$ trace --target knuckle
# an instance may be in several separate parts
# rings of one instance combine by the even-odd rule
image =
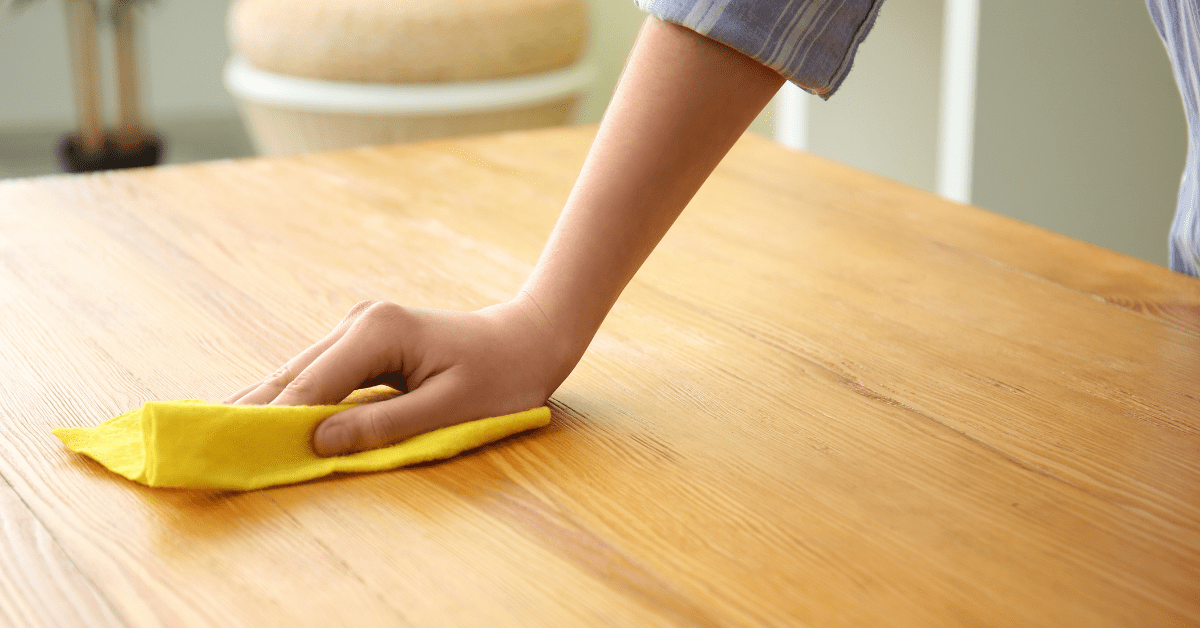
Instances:
[[[349,320],[357,319],[360,316],[378,302],[371,300],[362,300],[353,306],[348,313],[345,318]]]
[[[392,321],[401,319],[407,315],[407,311],[404,307],[391,302],[383,301],[373,303],[366,312],[370,318],[386,321]]]
[[[295,379],[291,363],[283,365],[262,382],[262,384],[273,388],[284,389]]]
[[[409,311],[403,307],[389,302],[376,302],[365,311],[357,322],[357,326],[361,326],[363,330],[372,335],[387,335],[394,334],[397,330],[408,325],[411,318]]]
[[[386,414],[375,408],[370,408],[364,412],[359,421],[359,436],[363,444],[371,448],[375,448],[390,444],[392,435],[391,424]]]
[[[301,373],[293,379],[286,386],[286,391],[292,398],[307,399],[313,398],[320,389],[311,372],[306,371]]]

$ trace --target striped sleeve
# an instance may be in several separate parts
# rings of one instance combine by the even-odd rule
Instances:
[[[1200,153],[1200,65],[1197,61],[1200,57],[1200,0],[1147,0],[1149,11],[1166,48],[1183,102],[1189,134],[1187,159],[1178,195],[1177,206],[1169,238],[1170,264],[1173,270],[1200,277]]]
[[[763,63],[807,91],[827,99],[835,92],[849,72],[856,50],[871,28],[883,0],[634,0],[640,9],[665,21],[678,24],[733,48]]]

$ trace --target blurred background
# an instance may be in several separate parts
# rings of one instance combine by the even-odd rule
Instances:
[[[1163,49],[1142,0],[991,0],[980,5],[971,203],[1165,266],[1166,238],[1186,151],[1186,129],[1180,99]],[[944,0],[887,0],[841,91],[828,103],[812,98],[807,109],[807,148],[815,153],[930,191],[935,190]],[[233,98],[223,86],[222,68],[231,55],[225,31],[230,0],[161,0],[138,10],[138,33],[143,102],[150,125],[167,139],[166,163],[250,156],[253,152]],[[0,15],[0,178],[59,173],[54,149],[59,137],[75,127],[74,104],[63,1],[47,0]],[[644,16],[629,0],[590,0],[592,37],[586,56],[597,72],[576,116],[577,124],[599,121]],[[100,45],[106,108],[115,109],[111,28],[100,26]],[[750,131],[772,137],[779,123],[774,105],[763,112]]]

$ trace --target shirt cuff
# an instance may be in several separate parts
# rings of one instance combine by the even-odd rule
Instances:
[[[884,0],[633,0],[640,9],[662,20],[680,25],[735,49],[769,67],[807,91],[826,99],[834,94],[850,70],[856,50],[870,30]]]

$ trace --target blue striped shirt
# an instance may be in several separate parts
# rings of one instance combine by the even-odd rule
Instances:
[[[676,23],[731,47],[763,63],[810,92],[827,99],[837,90],[849,71],[859,45],[868,33],[884,0],[634,0],[639,8],[665,21]],[[1188,156],[1169,239],[1171,269],[1200,277],[1200,146],[1200,0],[1147,0],[1150,13],[1167,49],[1184,103],[1189,130]]]
[[[848,73],[859,45],[869,31],[884,0],[634,0],[639,8],[665,21],[679,24],[737,50],[761,62],[808,91],[827,99],[836,91]]]
[[[1186,164],[1180,187],[1176,212],[1170,235],[1170,247],[1171,269],[1200,277],[1200,180],[1200,156],[1196,153],[1200,145],[1200,0],[1147,0],[1149,11],[1167,50],[1183,102],[1188,128],[1188,150]]]

